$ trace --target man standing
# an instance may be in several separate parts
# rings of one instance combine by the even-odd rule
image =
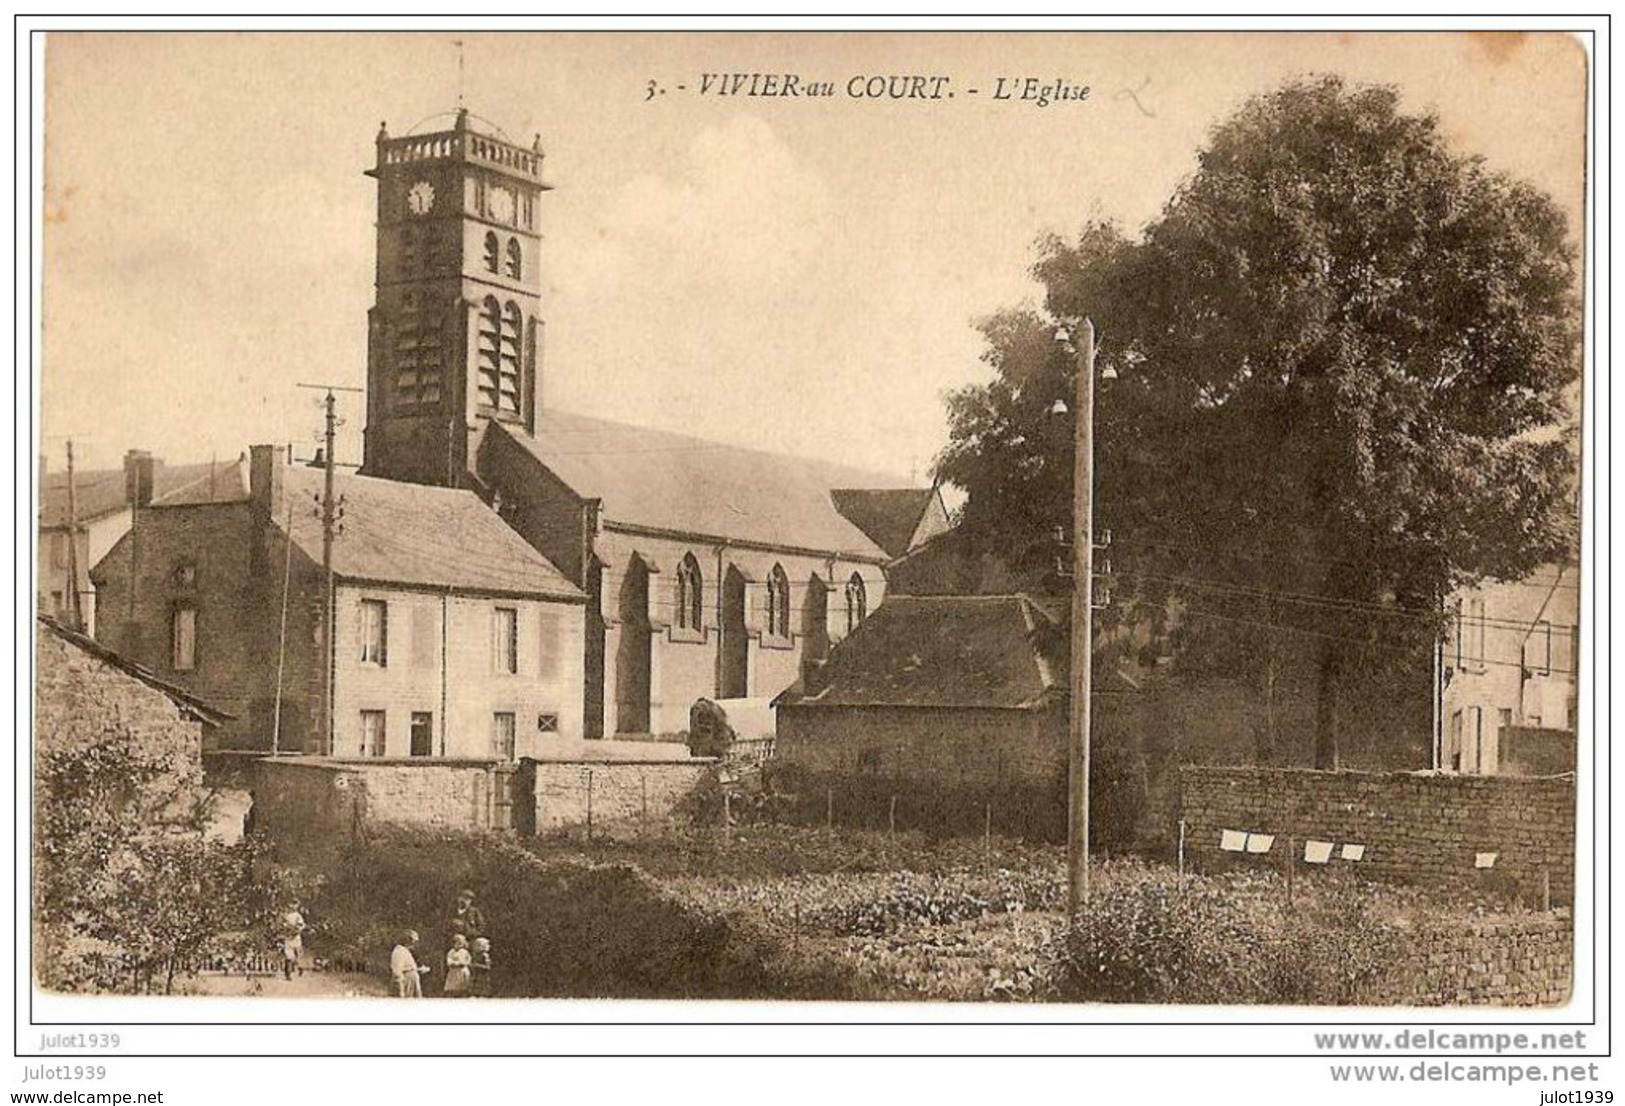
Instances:
[[[461,935],[471,942],[476,938],[485,936],[485,920],[482,912],[474,903],[474,894],[472,890],[463,889],[458,892],[455,907],[447,926],[447,944],[449,948],[453,936]]]

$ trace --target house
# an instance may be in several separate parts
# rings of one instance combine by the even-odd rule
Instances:
[[[327,754],[336,757],[423,757],[512,760],[534,750],[545,735],[579,736],[584,595],[469,491],[392,482],[334,472],[340,522],[332,546],[333,611],[328,619],[319,505],[327,472],[320,468],[288,465],[273,446],[253,447],[246,490],[194,501],[139,504],[131,529],[97,565],[92,576],[102,600],[98,639],[176,684],[228,707],[238,718],[220,730],[222,748]]]
[[[147,762],[166,762],[172,766],[175,778],[164,781],[164,788],[202,784],[202,752],[215,730],[231,721],[230,716],[183,688],[169,682],[56,619],[40,614],[36,619],[34,730],[36,749],[40,754],[89,747],[109,738],[131,743]]]
[[[89,577],[90,569],[128,529],[132,505],[138,497],[161,500],[177,495],[195,494],[236,471],[233,465],[211,463],[168,466],[145,451],[127,451],[123,469],[76,471],[70,483],[67,471],[48,471],[42,460],[36,589],[38,611],[66,621],[72,618],[71,605],[77,590],[83,626],[87,632],[94,632],[94,596]],[[70,545],[70,531],[77,529],[76,549]]]
[[[1542,566],[1528,577],[1517,581],[1489,581],[1455,595],[1450,602],[1454,617],[1450,633],[1441,644],[1441,683],[1435,763],[1444,770],[1483,774],[1552,774],[1574,770],[1577,726],[1578,566],[1571,563]]]
[[[966,818],[976,824],[956,827],[980,830],[984,815],[1005,830],[1055,838],[1065,827],[1070,702],[1066,602],[1015,594],[975,596],[893,596],[820,663],[810,662],[802,679],[776,698],[775,758],[819,791],[826,788],[849,803],[877,811],[890,795],[909,795],[935,809],[945,825]],[[1138,760],[1139,684],[1133,676],[1098,660],[1093,702],[1094,786],[1118,772],[1124,758]]]
[[[683,729],[695,699],[767,698],[792,683],[805,656],[818,656],[884,601],[888,560],[947,527],[947,514],[936,491],[841,465],[776,455],[554,410],[542,405],[542,214],[548,189],[539,142],[522,145],[478,126],[461,110],[450,130],[393,137],[381,128],[370,174],[377,182],[375,303],[369,314],[367,415],[362,473],[380,479],[473,490],[588,597],[579,713],[587,736],[672,734]]]

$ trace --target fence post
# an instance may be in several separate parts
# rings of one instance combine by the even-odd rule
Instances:
[[[587,769],[586,774],[586,838],[589,843],[593,840],[593,773],[591,769]]]
[[[723,840],[725,845],[731,844],[731,793],[724,789],[723,794]]]
[[[833,827],[833,790],[832,786],[826,786],[826,830],[832,831]]]
[[[1287,839],[1287,848],[1285,853],[1286,871],[1286,895],[1289,908],[1293,905],[1294,895],[1295,840],[1289,835]]]
[[[989,877],[991,874],[991,813],[992,805],[990,801],[985,805],[984,828],[984,864],[985,872]]]
[[[892,838],[895,838],[896,832],[896,819],[897,797],[894,793],[890,798],[888,822],[889,826],[889,833]]]
[[[1177,857],[1178,875],[1182,881],[1185,873],[1185,844],[1187,823],[1182,817],[1178,823]]]
[[[639,776],[640,780],[641,801],[640,814],[640,821],[647,821],[648,811],[647,780],[646,773],[640,772]]]

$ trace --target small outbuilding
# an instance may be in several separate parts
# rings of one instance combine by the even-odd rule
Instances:
[[[884,823],[892,817],[893,796],[906,812],[898,819],[931,828],[980,830],[991,817],[995,830],[1052,837],[1064,830],[1069,693],[1066,601],[1011,595],[895,596],[831,651],[826,663],[805,666],[801,680],[776,698],[775,758],[783,776],[817,792],[830,803],[866,811],[856,820]],[[1094,708],[1097,792],[1103,782],[1102,768],[1138,754],[1138,685],[1131,677],[1098,664]]]

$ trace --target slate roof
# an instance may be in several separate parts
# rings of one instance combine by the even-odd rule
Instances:
[[[586,595],[470,491],[417,485],[335,472],[335,494],[342,502],[341,532],[334,545],[335,575],[347,579],[584,600]],[[301,551],[320,564],[322,553],[322,526],[315,509],[322,493],[325,470],[300,466],[283,466],[284,503],[276,523],[286,526],[292,505],[292,538]]]
[[[1069,600],[1023,594],[915,596],[889,594],[881,606],[831,652],[816,682],[824,689],[811,695],[801,680],[774,700],[774,706],[815,707],[880,707],[1037,709],[1069,697]],[[1097,656],[1093,688],[1094,695],[1134,694],[1142,690],[1135,677]]]
[[[1039,608],[1025,595],[996,596],[890,597],[831,652],[820,677],[824,690],[808,696],[800,682],[781,695],[775,705],[810,706],[883,706],[1033,709],[1043,705],[1052,694],[1066,691],[1038,644],[1055,628]]]
[[[211,705],[184,689],[161,679],[144,667],[129,660],[91,638],[46,615],[36,615],[36,621],[41,627],[72,645],[167,696],[187,715],[207,724],[219,726],[235,717]]]
[[[842,488],[832,491],[832,499],[837,510],[857,526],[890,556],[897,557],[907,552],[924,515],[937,493],[931,488],[879,489]]]
[[[83,524],[127,508],[129,504],[125,497],[125,473],[122,469],[80,470],[75,473],[75,507],[79,522]],[[154,500],[168,502],[174,496],[205,496],[204,501],[214,501],[207,491],[212,469],[217,486],[238,468],[235,460],[225,462],[168,466],[156,463],[154,474]],[[42,481],[39,525],[43,528],[65,528],[68,524],[68,484],[66,471],[50,471]]]
[[[678,434],[545,409],[538,413],[534,436],[505,428],[504,432],[581,497],[601,499],[604,521],[717,539],[745,541],[770,546],[840,553],[879,561],[887,559],[887,551],[835,506],[834,488],[905,490],[911,495],[930,494],[923,489],[907,489],[908,481],[843,465],[726,445]]]

